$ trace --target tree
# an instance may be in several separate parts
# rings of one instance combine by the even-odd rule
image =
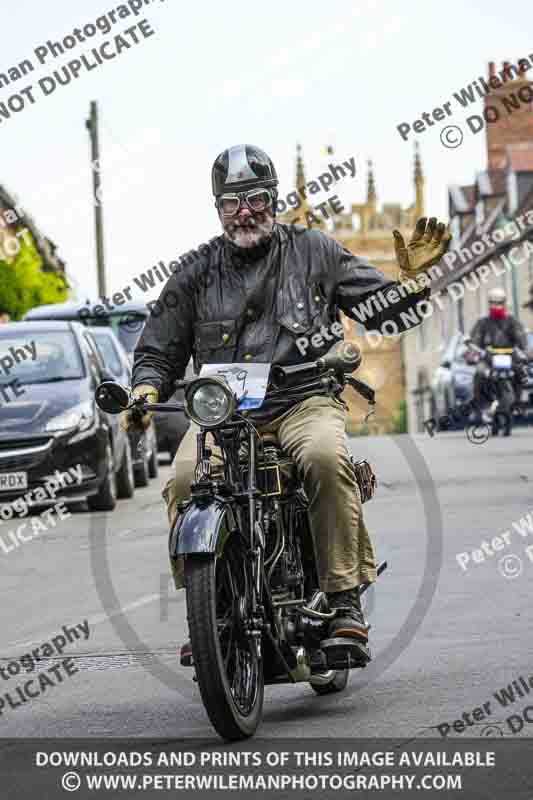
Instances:
[[[402,399],[398,404],[397,411],[394,415],[393,422],[393,433],[397,434],[402,433],[407,433],[408,428],[407,421],[407,404],[405,399]]]
[[[69,289],[64,277],[53,272],[42,272],[43,259],[38,252],[30,233],[27,231],[26,235],[17,239],[20,243],[20,249],[16,256],[4,260],[0,259],[0,307],[8,312],[13,320],[18,320],[30,309],[35,306],[51,303],[64,302],[68,296]]]

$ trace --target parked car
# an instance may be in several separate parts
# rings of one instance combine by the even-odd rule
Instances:
[[[131,365],[126,352],[118,340],[113,330],[109,327],[92,327],[91,333],[101,356],[106,370],[114,379],[124,386],[129,386],[131,382]],[[132,453],[136,487],[146,487],[150,479],[158,476],[158,455],[155,428],[153,422],[143,434],[132,432],[128,434]]]
[[[92,328],[112,328],[132,364],[134,350],[149,312],[145,303],[132,301],[110,309],[96,301],[96,303],[66,303],[37,306],[27,312],[24,321],[51,320],[77,320]],[[156,444],[158,452],[168,452],[173,459],[175,452],[187,430],[190,423],[185,414],[177,413],[160,414],[155,418]],[[183,402],[183,392],[179,390],[171,397],[174,402]]]
[[[2,436],[0,442],[0,501],[9,501],[42,484],[57,471],[64,472],[79,467],[80,478],[61,489],[61,497],[71,502],[87,499],[90,509],[100,511],[111,511],[115,506],[117,497],[131,497],[134,490],[133,465],[128,437],[120,428],[115,418],[100,411],[94,401],[94,390],[100,382],[111,377],[106,371],[90,332],[77,322],[10,323],[0,327],[0,364],[10,366],[0,372],[0,389],[17,380],[17,394],[4,392],[0,409]]]
[[[460,332],[456,332],[451,338],[445,348],[440,366],[435,370],[432,383],[433,416],[437,418],[447,416],[458,405],[468,402],[473,396],[473,384],[475,367],[467,363],[464,358],[466,347],[464,343],[464,335]]]

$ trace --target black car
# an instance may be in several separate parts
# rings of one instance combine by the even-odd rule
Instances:
[[[24,321],[57,320],[76,320],[92,328],[112,328],[132,364],[134,350],[149,312],[146,303],[133,301],[124,303],[109,309],[99,301],[83,303],[65,303],[37,306],[27,312]],[[178,413],[158,414],[155,423],[157,451],[169,453],[172,459],[189,426],[189,420],[184,414]],[[179,389],[171,399],[176,402],[183,402],[183,392]]]
[[[126,387],[131,384],[131,365],[126,352],[118,340],[113,330],[109,327],[91,327],[91,335],[95,342],[103,361],[107,373],[111,375],[114,380]],[[158,458],[155,428],[152,420],[146,431],[142,434],[133,431],[129,435],[130,444],[133,457],[133,463],[135,478],[135,486],[140,487],[148,486],[149,478],[157,478],[158,470]]]
[[[86,499],[91,510],[108,511],[115,507],[117,497],[130,497],[134,491],[132,458],[128,437],[118,426],[117,419],[100,411],[94,402],[94,390],[101,381],[110,377],[106,372],[90,332],[80,324],[70,322],[9,323],[0,327],[0,421],[2,433],[0,441],[0,505],[13,500],[44,484],[49,485],[55,476],[63,475],[59,496],[66,501],[75,502]],[[39,495],[43,503],[51,501]]]

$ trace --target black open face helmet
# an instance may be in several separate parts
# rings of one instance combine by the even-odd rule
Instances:
[[[212,186],[213,194],[217,197],[225,193],[241,192],[252,188],[272,188],[278,185],[278,180],[275,168],[269,156],[260,148],[247,144],[241,144],[229,148],[220,153],[213,164],[212,173]]]

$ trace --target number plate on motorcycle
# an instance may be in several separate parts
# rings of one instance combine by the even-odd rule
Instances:
[[[493,354],[492,359],[493,367],[497,369],[510,369],[512,366],[512,358],[511,354]]]
[[[225,379],[236,395],[238,402],[238,410],[243,411],[260,407],[263,403],[267,387],[271,363],[243,363],[237,362],[229,364],[204,364],[200,373],[200,377],[215,376]]]

